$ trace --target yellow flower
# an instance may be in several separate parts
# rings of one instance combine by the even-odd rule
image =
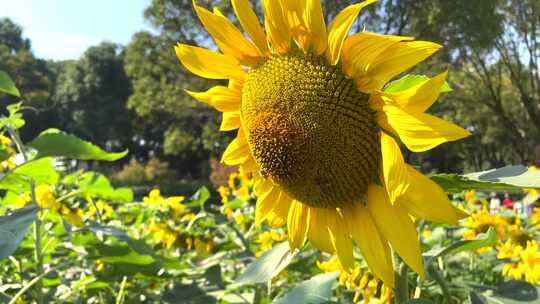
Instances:
[[[329,259],[331,260],[320,262],[322,261],[317,261],[317,267],[324,272],[334,272],[342,269],[341,264],[340,264],[338,259],[336,258]]]
[[[334,257],[331,259],[324,262],[317,261],[317,265],[323,272],[333,272],[341,270],[338,280],[340,285],[345,287],[348,289],[356,289],[353,301],[356,304],[362,295],[363,303],[369,303],[372,298],[376,297],[380,300],[376,303],[385,304],[390,304],[393,297],[392,289],[385,285],[373,276],[371,272],[366,269],[356,267],[351,271],[344,271],[340,263],[338,258]]]
[[[498,253],[497,258],[500,259],[507,259],[518,258],[520,253],[523,249],[521,246],[516,244],[510,240],[508,240],[503,244],[499,246],[498,247]]]
[[[230,192],[229,188],[223,186],[219,186],[217,190],[221,197],[222,203],[227,203],[229,200],[229,196]]]
[[[22,208],[30,204],[32,201],[30,193],[26,192],[27,193],[23,193],[16,198],[14,204],[13,203],[14,208]]]
[[[51,189],[51,186],[44,184],[36,187],[35,190],[36,200],[38,204],[42,209],[46,209],[59,210],[62,208],[62,204],[57,201]]]
[[[475,211],[471,215],[462,225],[467,228],[463,235],[464,239],[474,239],[478,234],[488,232],[486,231],[492,226],[495,230],[499,239],[501,239],[506,236],[508,224],[507,220],[503,217],[499,215],[494,215],[490,214],[486,208]]]
[[[213,249],[214,245],[213,241],[211,240],[206,240],[198,238],[195,238],[194,245],[195,249],[198,254],[202,254],[205,255],[211,253]]]
[[[197,215],[193,213],[188,213],[184,215],[183,215],[181,219],[181,221],[190,221],[194,219]]]
[[[105,263],[101,260],[96,260],[95,265],[96,271],[101,271],[105,269]]]
[[[242,186],[235,191],[235,195],[242,200],[247,201],[250,197],[250,193],[249,188],[245,186]]]
[[[153,239],[157,242],[162,244],[165,248],[170,249],[176,243],[178,235],[175,231],[171,230],[166,224],[160,223],[152,223],[148,226],[147,231],[151,234]]]
[[[82,210],[77,208],[78,209],[73,210],[65,206],[62,206],[60,211],[62,216],[66,221],[72,225],[77,227],[81,227],[84,226],[83,215],[83,214]]]
[[[500,250],[498,258],[510,258],[516,260],[510,263],[506,263],[503,268],[503,275],[509,278],[519,280],[524,280],[533,284],[540,284],[540,252],[537,240],[532,240],[527,242],[525,249],[518,245],[514,245],[508,241],[504,245]]]
[[[10,138],[5,136],[1,134],[0,135],[0,145],[3,146],[7,146],[11,144],[12,142]]]
[[[147,197],[143,197],[143,203],[144,203],[151,206],[159,206],[164,203],[164,198],[162,197],[159,189],[152,189]]]
[[[532,213],[531,216],[531,222],[536,228],[540,228],[540,208],[534,208]]]
[[[259,250],[254,254],[257,256],[261,256],[263,253],[272,248],[275,243],[283,241],[285,239],[285,235],[276,231],[265,231],[260,233],[255,241],[255,243],[259,244]]]
[[[90,204],[90,206],[86,214],[87,217],[94,217],[98,211],[103,219],[107,219],[111,218],[114,212],[113,208],[108,204],[102,200],[98,200],[94,206],[94,204]]]
[[[174,196],[166,199],[164,204],[171,210],[175,219],[179,218],[184,214],[187,207],[186,205],[182,204],[185,198],[184,196]]]
[[[431,42],[416,41],[412,38],[361,32],[348,37],[349,30],[362,9],[376,0],[369,0],[349,6],[335,16],[333,23],[327,28],[319,1],[262,1],[266,35],[247,0],[232,0],[233,7],[239,21],[251,40],[218,11],[212,12],[194,3],[195,11],[221,51],[217,52],[180,43],[174,48],[179,59],[188,70],[204,78],[229,80],[228,86],[216,86],[205,92],[188,92],[191,96],[223,112],[222,131],[238,130],[237,136],[225,150],[222,161],[231,166],[239,165],[245,173],[254,175],[254,190],[257,195],[256,224],[266,221],[273,227],[288,225],[290,248],[301,248],[306,240],[325,252],[335,252],[346,269],[354,269],[353,240],[358,245],[374,274],[389,286],[393,286],[393,274],[389,243],[408,265],[420,274],[424,273],[418,235],[410,216],[456,225],[463,214],[454,208],[441,188],[404,161],[398,140],[412,152],[424,152],[442,144],[469,136],[469,131],[424,112],[436,101],[447,76],[447,71],[403,91],[385,91],[385,85],[394,78],[438,51],[442,46]]]

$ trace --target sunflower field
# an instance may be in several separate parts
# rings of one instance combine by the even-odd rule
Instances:
[[[131,151],[118,149],[110,141],[101,146],[58,128],[45,128],[29,139],[21,134],[31,126],[34,107],[28,103],[12,79],[19,76],[0,71],[0,94],[10,101],[0,119],[0,301],[4,303],[117,303],[316,304],[321,303],[440,304],[493,304],[540,303],[540,168],[534,164],[505,166],[466,174],[444,173],[424,174],[411,157],[472,136],[475,128],[458,126],[447,116],[431,114],[430,109],[440,97],[454,93],[444,69],[431,76],[405,73],[440,50],[442,45],[405,36],[385,35],[362,30],[355,33],[352,27],[359,14],[377,1],[367,0],[345,6],[328,21],[319,1],[261,1],[262,20],[247,0],[231,0],[236,25],[217,7],[212,12],[193,0],[192,9],[218,48],[198,46],[192,41],[169,45],[186,71],[206,80],[196,85],[202,92],[186,88],[184,93],[222,114],[219,130],[233,136],[220,157],[222,181],[184,188],[164,183],[157,176],[173,175],[159,161],[145,167],[132,160],[121,175],[101,170],[130,158]],[[148,182],[146,186],[117,182],[124,174]]]

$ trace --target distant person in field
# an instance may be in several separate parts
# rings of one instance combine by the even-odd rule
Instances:
[[[513,207],[514,203],[510,197],[508,193],[509,192],[505,192],[503,201],[502,203],[504,207],[510,210],[513,210]]]
[[[491,214],[494,214],[498,213],[499,210],[501,205],[501,201],[497,196],[495,192],[491,192],[490,195],[489,209]]]

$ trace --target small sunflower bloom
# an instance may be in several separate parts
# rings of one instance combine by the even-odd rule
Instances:
[[[86,214],[86,216],[91,218],[95,217],[98,211],[102,218],[103,219],[111,219],[114,213],[114,210],[111,205],[108,204],[104,201],[100,200],[95,203],[95,205],[91,203]]]
[[[23,193],[18,196],[17,197],[14,202],[13,205],[14,208],[22,208],[28,205],[32,202],[32,199],[30,193],[26,192],[24,193]]]
[[[43,184],[36,187],[35,190],[36,199],[37,203],[42,209],[46,209],[59,210],[62,208],[62,204],[56,200],[56,198],[54,194],[50,185]]]
[[[236,137],[225,150],[222,161],[231,166],[239,165],[244,172],[254,176],[254,190],[258,197],[256,209],[256,225],[266,221],[272,228],[287,225],[291,249],[301,249],[307,240],[323,251],[336,254],[345,269],[354,269],[353,242],[359,247],[366,261],[376,276],[389,286],[393,286],[393,269],[390,246],[420,275],[424,274],[418,235],[411,216],[454,225],[464,215],[453,207],[444,191],[436,184],[404,161],[400,144],[413,152],[424,152],[445,143],[469,136],[469,131],[425,112],[437,100],[447,75],[447,71],[403,91],[391,92],[385,90],[388,82],[438,51],[442,47],[435,43],[404,37],[362,32],[347,36],[360,11],[376,1],[369,0],[349,5],[337,15],[327,28],[320,1],[283,1],[263,0],[264,30],[247,0],[231,0],[239,22],[249,38],[218,11],[210,11],[194,3],[195,11],[219,48],[220,52],[180,43],[175,48],[179,60],[189,71],[204,78],[229,80],[228,85],[218,85],[205,92],[186,92],[193,97],[223,112],[221,131],[238,130]]]
[[[217,190],[220,195],[222,203],[228,203],[229,199],[230,192],[229,188],[223,186],[219,186]]]
[[[72,225],[80,228],[84,226],[83,213],[81,209],[72,209],[65,206],[61,206],[60,213],[65,220]]]
[[[185,214],[187,207],[187,206],[181,203],[185,200],[185,196],[172,196],[174,197],[169,197],[166,199],[164,204],[171,210],[173,214],[173,218],[176,219],[181,218],[181,216]]]
[[[143,198],[143,203],[144,203],[151,206],[159,206],[164,203],[164,199],[161,195],[160,189],[156,189],[158,188],[151,190],[148,196],[144,197]]]

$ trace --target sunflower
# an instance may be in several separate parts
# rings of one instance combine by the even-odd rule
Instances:
[[[273,227],[287,225],[291,249],[300,249],[308,239],[313,246],[327,252],[336,252],[342,266],[349,270],[354,268],[353,241],[359,248],[373,272],[388,286],[393,286],[393,266],[391,248],[416,272],[423,276],[423,266],[417,232],[411,216],[455,225],[463,214],[452,206],[444,191],[435,183],[404,162],[399,142],[413,152],[423,152],[446,142],[464,138],[470,134],[466,130],[424,112],[436,101],[447,76],[447,71],[405,90],[391,92],[383,90],[389,81],[441,49],[440,45],[411,38],[363,32],[348,36],[350,29],[361,10],[376,0],[370,0],[350,5],[336,15],[329,27],[325,25],[321,3],[314,0],[263,0],[265,31],[248,0],[231,0],[238,20],[247,35],[238,29],[217,8],[212,12],[194,3],[195,11],[221,52],[179,43],[175,48],[177,56],[185,68],[202,78],[228,80],[228,86],[218,85],[204,92],[187,91],[192,97],[224,113],[220,131],[238,130],[237,136],[225,150],[222,160],[227,165],[237,165],[255,177],[254,189],[257,195],[256,224],[266,221]]]

